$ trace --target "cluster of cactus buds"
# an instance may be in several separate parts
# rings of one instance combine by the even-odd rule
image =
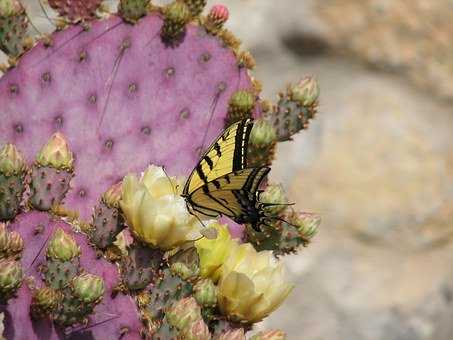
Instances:
[[[185,180],[207,146],[226,126],[245,118],[255,118],[247,150],[247,162],[250,167],[271,166],[276,154],[277,143],[291,140],[296,133],[307,128],[317,109],[319,90],[316,80],[310,77],[290,86],[274,106],[260,98],[261,85],[250,74],[256,63],[250,52],[241,49],[240,40],[224,27],[229,17],[228,8],[218,4],[204,12],[207,0],[176,0],[160,7],[151,0],[119,0],[118,13],[108,13],[100,0],[49,0],[47,4],[59,15],[57,31],[47,36],[31,36],[29,16],[19,0],[2,0],[0,4],[0,48],[9,58],[0,81],[0,253],[0,313],[8,316],[0,337],[35,340],[67,337],[101,339],[243,339],[255,324],[279,307],[293,286],[284,279],[282,263],[275,260],[275,256],[293,253],[310,242],[319,224],[319,216],[294,211],[281,185],[265,183],[260,189],[257,203],[268,217],[258,230],[193,215],[181,194]],[[275,330],[256,333],[252,339],[284,339],[285,333]]]

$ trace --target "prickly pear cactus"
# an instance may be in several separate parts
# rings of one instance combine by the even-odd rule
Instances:
[[[228,125],[244,118],[256,118],[248,147],[247,161],[250,167],[271,166],[276,155],[277,143],[290,140],[294,134],[306,128],[316,112],[320,88],[312,77],[289,87],[274,106],[260,98],[260,84],[248,73],[256,64],[250,53],[241,49],[239,40],[223,26],[230,16],[226,6],[216,5],[203,15],[206,0],[177,0],[161,7],[148,0],[120,0],[117,13],[108,13],[100,0],[49,0],[48,5],[59,14],[57,31],[47,36],[28,36],[29,18],[19,0],[0,0],[0,49],[9,56],[0,84],[0,312],[4,314],[6,339],[52,339],[71,338],[110,339],[245,339],[246,332],[277,308],[291,290],[291,285],[283,279],[281,263],[275,263],[274,257],[295,252],[310,242],[319,223],[318,217],[296,212],[280,187],[266,184],[259,190],[258,203],[268,217],[257,231],[248,226],[234,226],[244,232],[236,239],[232,221],[229,227],[214,221],[202,221],[189,213],[180,192],[184,182],[174,176],[187,177],[208,145]],[[281,330],[256,334],[256,338],[285,338]],[[201,224],[208,225],[209,233],[201,230]]]

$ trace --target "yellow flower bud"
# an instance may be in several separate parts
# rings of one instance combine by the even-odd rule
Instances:
[[[139,239],[148,244],[166,250],[176,247],[186,242],[191,241],[199,237],[200,222],[188,212],[185,200],[178,194],[182,185],[181,181],[167,176],[162,168],[151,165],[140,179],[133,175],[127,175],[123,181],[122,190],[122,197],[120,204],[122,210],[125,216],[126,220],[132,231]]]
[[[284,270],[282,265],[276,261],[271,252],[264,251],[259,253],[249,244],[241,244],[236,250],[232,252],[223,265],[221,277],[218,288],[218,304],[222,313],[226,315],[232,320],[237,321],[254,323],[260,321],[280,306],[292,290],[293,285],[286,282],[284,278]]]
[[[74,160],[73,155],[69,148],[66,138],[61,133],[57,132],[50,139],[46,145],[42,148],[37,157],[36,161],[39,165],[52,167],[56,169],[65,169],[72,170]]]

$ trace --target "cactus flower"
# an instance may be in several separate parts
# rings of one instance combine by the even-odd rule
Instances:
[[[268,206],[265,210],[273,214],[278,214],[286,209],[285,203],[287,205],[288,201],[283,188],[281,184],[271,184],[273,185],[268,185],[264,192],[260,196],[260,202],[265,203],[274,204],[278,205]]]
[[[83,302],[88,304],[97,303],[102,297],[104,293],[105,287],[104,282],[102,278],[98,276],[90,274],[83,274],[74,278],[72,283],[75,296]]]
[[[169,323],[173,326],[179,330],[182,330],[189,326],[192,323],[201,319],[202,319],[201,312],[201,308],[193,297],[188,297],[180,300],[176,302],[168,309],[166,313],[166,317]]]
[[[237,247],[238,243],[232,239],[227,225],[215,223],[210,226],[217,230],[218,234],[216,239],[211,240],[204,238],[197,241],[195,243],[200,260],[201,277],[210,278],[215,282],[219,280],[221,272],[221,267],[231,251]]]
[[[13,144],[6,144],[0,151],[0,174],[8,177],[14,175],[21,174],[26,170],[26,165],[23,156]]]
[[[196,320],[198,321],[193,322],[186,327],[181,333],[183,339],[188,340],[209,340],[212,338],[211,337],[208,326],[206,324],[203,319]]]
[[[217,288],[211,279],[202,279],[195,284],[193,290],[194,288],[194,296],[196,300],[201,306],[206,307],[211,307],[217,305]]]
[[[286,333],[280,330],[266,330],[268,331],[263,331],[256,334],[249,339],[251,340],[285,340],[286,338]]]
[[[20,262],[12,260],[4,259],[0,259],[0,301],[4,299],[8,299],[21,285],[23,276],[22,268]]]
[[[69,261],[75,257],[79,256],[80,252],[79,247],[73,237],[66,233],[60,227],[54,232],[53,236],[49,242],[47,250],[47,255],[49,258],[56,259],[63,261]]]
[[[307,77],[303,79],[297,84],[290,87],[290,92],[292,101],[293,100],[300,103],[300,105],[307,106],[305,107],[311,106],[316,103],[319,97],[320,93],[320,89],[318,83],[316,79],[312,77]]]
[[[173,178],[168,178],[162,168],[154,166],[150,166],[140,180],[134,175],[127,175],[123,182],[123,195],[120,205],[130,228],[139,239],[148,244],[166,250],[195,239],[199,236],[199,231],[200,224],[198,220],[188,212],[185,201],[179,194],[182,183]]]
[[[47,167],[51,167],[57,169],[72,169],[74,160],[73,155],[65,138],[62,134],[57,132],[50,139],[46,145],[42,148],[37,157],[36,162],[41,166]]]
[[[284,276],[284,270],[282,264],[277,262],[270,251],[257,252],[251,244],[241,244],[236,251],[232,252],[223,265],[221,277],[218,288],[218,303],[221,311],[233,320],[252,323],[260,321],[280,306],[292,290],[292,285],[285,281]]]

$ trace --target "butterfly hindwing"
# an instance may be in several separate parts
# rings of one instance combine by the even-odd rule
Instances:
[[[271,169],[267,167],[261,167],[259,168],[250,168],[227,174],[212,181],[200,188],[190,195],[189,201],[194,210],[202,213],[208,215],[213,212],[227,216],[241,223],[254,223],[260,214],[256,206],[256,193],[260,184]]]
[[[236,123],[227,128],[217,140],[209,147],[207,151],[202,157],[187,181],[182,195],[186,196],[217,178],[221,177],[227,174],[246,168],[246,158],[247,146],[250,134],[253,124],[251,120],[244,120]]]

